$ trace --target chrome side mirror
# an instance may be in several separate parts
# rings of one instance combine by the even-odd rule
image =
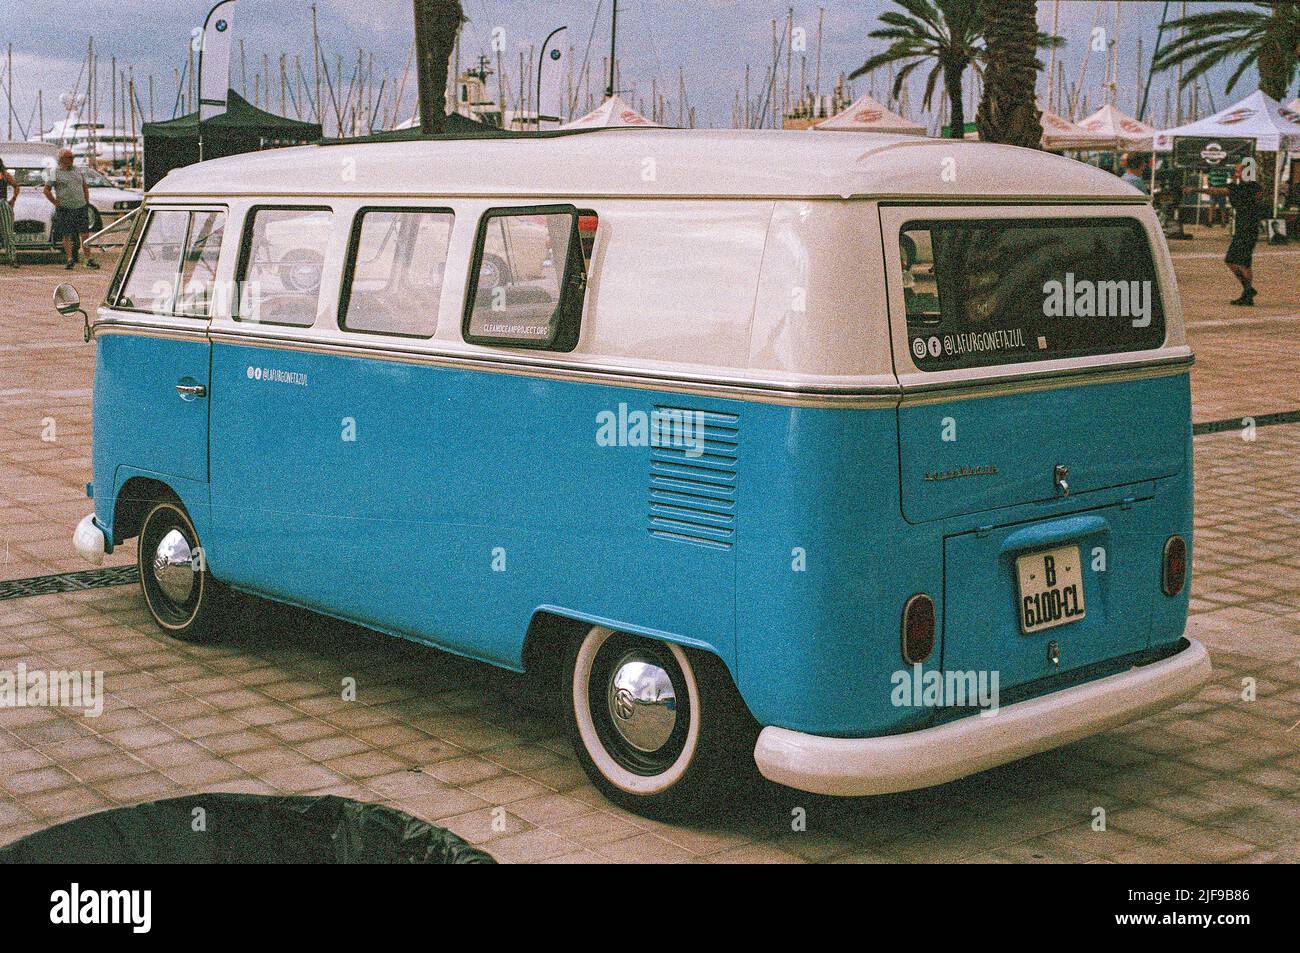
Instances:
[[[88,316],[82,308],[79,293],[71,284],[61,283],[55,290],[53,296],[54,309],[61,315],[81,314],[83,318],[83,340],[88,343],[91,338],[91,330]]]
[[[60,283],[53,293],[53,304],[57,312],[63,315],[68,315],[81,312],[81,303],[79,293],[70,283]]]

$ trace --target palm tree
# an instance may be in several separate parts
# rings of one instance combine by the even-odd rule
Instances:
[[[922,105],[924,109],[931,109],[936,85],[941,75],[950,108],[949,137],[963,138],[965,123],[962,93],[964,71],[970,67],[980,76],[987,58],[984,46],[985,20],[982,13],[986,0],[894,0],[906,12],[888,11],[879,16],[883,26],[867,34],[871,38],[891,41],[885,50],[871,57],[848,77],[854,79],[880,67],[895,63],[902,64],[895,77],[891,96],[897,99],[904,84],[912,72],[929,62],[933,64],[927,76]],[[1064,45],[1063,39],[1036,32],[1036,48],[1047,48]],[[990,7],[1003,4],[1007,0],[987,0]],[[1035,68],[1042,68],[1035,59]]]
[[[446,94],[449,63],[460,26],[464,19],[460,0],[414,0],[416,66],[421,130],[422,134],[439,134],[444,131],[446,118]]]
[[[965,122],[962,97],[963,74],[969,66],[979,72],[982,51],[979,46],[981,26],[979,15],[980,0],[895,0],[907,13],[890,10],[879,15],[883,26],[867,34],[871,38],[892,41],[885,50],[872,56],[848,77],[853,79],[892,63],[902,63],[895,77],[892,96],[897,99],[905,82],[912,72],[930,61],[934,63],[927,76],[922,105],[924,109],[930,110],[937,82],[941,74],[950,109],[949,136],[962,139]]]
[[[1258,9],[1222,9],[1195,14],[1166,23],[1167,27],[1182,30],[1182,35],[1156,55],[1152,65],[1154,71],[1163,71],[1189,62],[1192,66],[1183,73],[1181,87],[1185,87],[1222,62],[1240,59],[1225,88],[1228,95],[1251,64],[1257,66],[1260,90],[1277,100],[1285,100],[1300,63],[1300,4],[1292,0],[1255,0],[1252,5]]]
[[[1036,0],[992,0],[982,5],[987,66],[984,73],[984,87],[976,118],[977,128],[981,141],[1013,144],[1029,148],[1038,148],[1042,137],[1041,114],[1035,102],[1035,89],[1039,65],[1036,55],[1039,33],[1036,22]]]

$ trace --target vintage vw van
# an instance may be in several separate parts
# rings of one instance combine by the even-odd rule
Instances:
[[[1210,674],[1206,650],[1184,638],[1193,508],[1188,350],[1171,263],[1149,204],[1114,176],[1064,158],[1004,146],[877,135],[612,129],[529,138],[320,145],[227,158],[172,172],[149,195],[117,275],[95,318],[94,511],[76,530],[76,548],[92,560],[135,538],[144,600],[161,629],[184,640],[215,637],[235,592],[290,603],[514,670],[555,670],[578,758],[611,799],[651,815],[706,807],[718,786],[748,768],[790,787],[844,796],[892,792],[938,784],[1138,719],[1193,695]],[[286,252],[319,246],[314,270]]]

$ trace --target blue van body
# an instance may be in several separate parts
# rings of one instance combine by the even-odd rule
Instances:
[[[1190,391],[1188,373],[1130,382],[1076,385],[1050,393],[1081,432],[1101,436],[1109,455],[1076,470],[1080,491],[1056,500],[1041,468],[1010,475],[1041,498],[1022,506],[996,507],[957,479],[905,512],[909,466],[897,467],[900,421],[936,430],[945,416],[973,422],[954,459],[1017,460],[1007,449],[1044,405],[1041,393],[883,409],[803,408],[754,403],[266,348],[107,334],[98,338],[94,455],[96,520],[108,528],[127,480],[148,476],[173,488],[193,517],[214,576],[238,588],[518,670],[530,621],[541,611],[703,648],[723,658],[758,722],[823,735],[866,736],[912,729],[938,716],[890,704],[890,677],[898,669],[897,610],[913,591],[936,591],[943,631],[929,665],[977,670],[998,657],[1004,687],[1036,681],[1045,693],[1098,663],[1176,643],[1184,631],[1188,595],[1166,598],[1159,593],[1160,543],[1175,533],[1191,539]],[[1105,571],[1085,573],[1087,615],[1064,645],[1064,665],[1051,665],[1040,638],[1018,632],[1011,563],[1017,553],[1070,542],[1107,548]],[[594,438],[599,412],[622,403],[635,411],[674,406],[708,414],[712,432],[700,459],[665,447],[599,447]],[[1152,478],[1114,487],[1106,483],[1133,432],[1158,435],[1143,445]],[[211,382],[210,462],[205,401],[181,402],[167,392],[179,376]],[[249,369],[270,367],[305,381],[300,384],[250,378]],[[350,418],[357,439],[339,439]],[[806,569],[790,571],[802,549]]]

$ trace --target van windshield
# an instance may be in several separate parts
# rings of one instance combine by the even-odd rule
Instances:
[[[50,171],[44,168],[23,167],[21,168],[12,168],[10,171],[19,186],[24,187],[40,187],[48,183]]]
[[[1163,344],[1165,323],[1155,268],[1146,233],[1136,219],[1082,218],[1078,219],[1010,219],[913,221],[903,225],[899,238],[909,345],[916,366],[925,372],[1151,349]]]

